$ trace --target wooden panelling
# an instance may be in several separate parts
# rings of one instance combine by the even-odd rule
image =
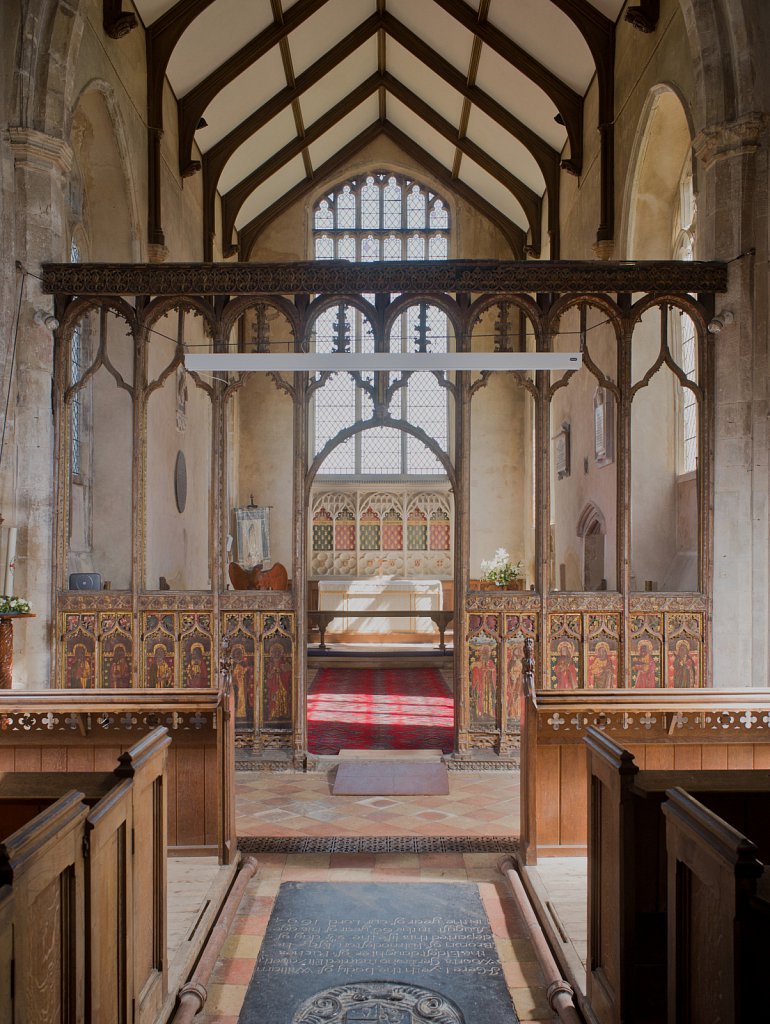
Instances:
[[[730,770],[749,769],[754,768],[754,745],[749,746],[728,746],[727,767]]]
[[[565,747],[561,748],[559,808],[559,844],[565,846],[581,845],[585,843],[587,808],[587,794],[585,780],[585,751],[578,747]]]
[[[229,859],[235,855],[234,818],[231,807],[233,799],[233,747],[230,697],[219,691],[77,691],[48,690],[15,692],[2,700],[2,711],[7,723],[0,746],[0,771],[50,771],[87,772],[114,767],[118,755],[131,747],[157,723],[168,721],[171,740],[167,770],[168,844],[177,854],[188,852],[196,856],[207,851]],[[18,715],[31,714],[35,722],[29,730],[17,724]],[[61,725],[50,730],[41,720],[50,711]],[[61,727],[66,718],[76,719],[78,728]],[[113,719],[107,727],[103,724],[105,714]]]
[[[560,841],[560,830],[559,825],[561,814],[560,801],[561,759],[559,747],[541,748],[538,760],[537,783],[537,816],[538,840],[543,845],[558,845]]]
[[[719,770],[726,770],[728,766],[728,746],[725,744],[709,744],[701,748],[701,766],[704,769]]]
[[[13,959],[14,946],[13,941],[14,898],[11,886],[3,884],[0,888],[0,965],[10,965]],[[0,1020],[9,1022],[13,1021],[12,983],[11,970],[3,968],[0,972]]]
[[[674,758],[674,768],[678,770],[691,769],[701,769],[702,765],[702,755],[703,751],[702,746],[691,744],[682,744],[673,746]]]
[[[531,693],[523,702],[522,737],[522,797],[521,842],[526,864],[535,864],[538,855],[584,855],[587,838],[586,790],[587,778],[584,739],[588,726],[594,726],[634,755],[638,767],[646,771],[770,768],[770,698],[761,691],[697,691],[685,693],[668,691],[641,692],[537,693],[536,702]]]
[[[65,772],[12,773],[0,779],[0,821],[8,822],[8,809],[17,810],[29,819],[13,833],[0,835],[0,879],[11,887],[0,890],[0,1021],[107,1024],[154,1024],[167,996],[166,935],[166,811],[163,794],[169,740],[166,728],[157,728],[111,760],[114,772],[72,774]],[[11,952],[15,961],[15,992],[9,988]],[[35,809],[33,795],[42,809],[33,817]],[[99,753],[106,760],[107,745]]]

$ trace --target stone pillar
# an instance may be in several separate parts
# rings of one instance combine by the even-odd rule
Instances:
[[[10,505],[2,510],[8,524],[19,527],[15,591],[29,601],[37,618],[19,624],[15,638],[14,681],[16,687],[33,688],[51,685],[51,646],[56,632],[51,613],[54,584],[52,579],[54,432],[52,409],[53,337],[50,330],[35,320],[35,312],[51,313],[52,297],[41,292],[38,279],[41,262],[67,260],[70,228],[67,218],[68,175],[72,165],[72,151],[66,141],[29,128],[11,128],[8,134],[15,167],[16,255],[27,273],[24,284],[3,463],[12,467],[13,479],[7,491],[11,496]]]
[[[692,142],[699,164],[698,258],[731,260],[728,293],[716,296],[716,312],[731,310],[735,319],[711,338],[715,353],[714,577],[713,682],[715,687],[767,686],[769,665],[770,587],[768,533],[768,320],[770,296],[768,290],[768,156],[767,115],[753,113],[703,129]]]

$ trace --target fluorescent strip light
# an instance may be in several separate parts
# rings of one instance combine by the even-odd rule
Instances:
[[[322,353],[185,353],[185,367],[192,372],[281,372],[304,371],[308,372],[435,371],[488,371],[578,370],[583,363],[580,352],[558,353],[491,353],[483,352],[461,353]]]

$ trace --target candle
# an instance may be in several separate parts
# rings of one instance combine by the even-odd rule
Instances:
[[[7,544],[6,564],[4,582],[4,595],[13,596],[14,592],[15,559],[16,555],[17,533],[17,528],[13,527],[7,530],[8,535]]]

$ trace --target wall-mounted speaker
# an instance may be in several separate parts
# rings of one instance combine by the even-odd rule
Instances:
[[[101,575],[98,573],[72,573],[69,577],[69,590],[89,591],[101,590]]]

